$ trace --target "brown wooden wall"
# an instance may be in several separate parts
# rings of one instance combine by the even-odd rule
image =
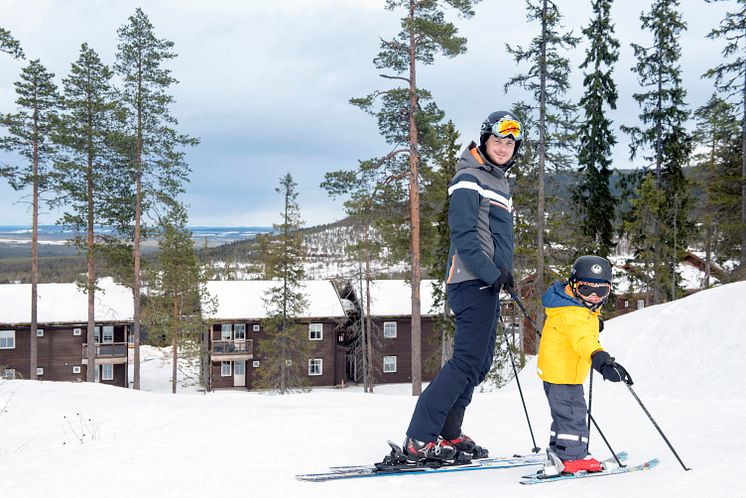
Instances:
[[[307,332],[309,323],[322,323],[323,327],[322,340],[311,341],[314,346],[311,358],[319,358],[323,359],[322,375],[308,376],[308,363],[294,366],[300,368],[311,386],[333,386],[341,383],[344,375],[344,354],[339,355],[337,346],[338,336],[337,324],[331,317],[317,320],[306,320],[301,323]],[[259,322],[223,321],[213,325],[210,337],[211,341],[221,340],[221,326],[225,323],[246,323],[246,339],[253,339],[253,360],[248,360],[246,367],[246,389],[253,389],[258,370],[265,358],[261,353],[260,340],[267,339],[268,335],[261,326]],[[221,377],[221,362],[211,362],[210,371],[212,382],[212,387],[216,389],[225,388],[234,388],[233,376],[227,377]],[[254,333],[253,328],[255,324],[260,325],[260,331]],[[253,367],[253,361],[259,361],[259,367]],[[342,361],[341,367],[337,364]]]
[[[37,327],[44,330],[44,337],[37,337],[38,367],[44,368],[44,374],[38,378],[42,380],[83,382],[86,378],[86,365],[83,365],[82,345],[86,340],[86,324],[76,324],[52,326],[41,324]],[[0,349],[0,366],[16,369],[22,378],[30,378],[29,362],[30,346],[29,327],[16,327],[0,325],[0,330],[16,330],[15,349]],[[106,384],[127,387],[127,375],[126,364],[119,364],[114,366],[114,381],[100,381]],[[126,342],[125,325],[114,325],[114,342]],[[73,374],[73,366],[80,366],[82,371],[78,374]],[[81,328],[81,335],[77,336],[72,333],[75,328]]]
[[[404,383],[411,382],[411,317],[375,317],[373,321],[378,329],[379,339],[381,347],[380,354],[375,355],[375,363],[374,367],[376,383]],[[434,317],[421,317],[422,381],[431,381],[440,370],[440,333],[434,329]],[[383,356],[397,356],[397,371],[393,373],[383,373]],[[397,338],[383,338],[384,322],[397,322]]]

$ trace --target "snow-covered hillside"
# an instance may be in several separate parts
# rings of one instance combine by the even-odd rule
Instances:
[[[528,487],[516,484],[524,469],[368,479],[325,483],[296,482],[293,474],[318,470],[330,465],[373,462],[385,455],[387,439],[401,440],[416,399],[409,395],[409,386],[381,386],[373,396],[356,388],[315,390],[311,393],[275,396],[243,392],[220,392],[204,395],[192,389],[169,395],[170,366],[166,356],[146,354],[142,392],[93,384],[11,381],[0,383],[0,497],[16,497],[100,495],[110,497],[194,497],[239,495],[256,497],[431,496],[576,497],[744,497],[746,490],[741,474],[740,453],[746,445],[746,363],[742,360],[746,322],[746,281],[706,291],[672,303],[652,307],[608,321],[601,342],[630,372],[635,381],[634,388],[687,465],[695,470],[685,473],[625,385],[604,382],[596,374],[593,395],[593,413],[615,450],[628,450],[632,462],[658,456],[662,463],[654,471],[606,478],[559,482]],[[532,443],[514,382],[497,392],[476,394],[463,427],[495,455],[529,451]],[[546,445],[549,417],[541,385],[530,362],[520,377],[538,445]],[[606,457],[610,453],[594,429],[589,445],[595,456]]]

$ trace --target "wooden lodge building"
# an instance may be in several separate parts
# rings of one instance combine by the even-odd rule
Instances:
[[[216,308],[204,315],[212,324],[207,340],[207,353],[209,365],[206,371],[208,389],[235,388],[254,389],[257,373],[265,359],[259,347],[259,340],[267,338],[268,334],[263,328],[262,322],[267,316],[264,300],[269,290],[278,285],[277,281],[256,280],[252,281],[211,281],[207,283],[207,291],[217,302]],[[302,285],[308,304],[306,311],[299,319],[308,332],[308,339],[313,345],[312,352],[306,364],[294,366],[305,371],[310,386],[331,386],[342,384],[345,377],[346,354],[344,328],[347,316],[343,303],[330,280],[305,280]]]
[[[86,293],[75,283],[47,283],[38,285],[38,303],[36,336],[38,357],[36,374],[39,380],[85,382],[89,366],[86,353],[87,319],[88,302]],[[133,320],[133,298],[130,290],[114,283],[111,279],[101,279],[95,297],[96,349],[96,382],[123,387],[128,387],[128,333]],[[5,379],[30,378],[30,338],[31,284],[2,284],[0,288],[0,372]]]

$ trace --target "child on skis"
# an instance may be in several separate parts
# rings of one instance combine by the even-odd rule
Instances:
[[[583,384],[592,365],[607,381],[633,383],[627,371],[602,349],[599,340],[601,307],[607,302],[611,289],[612,275],[611,264],[604,258],[596,256],[581,256],[574,262],[568,282],[557,281],[544,293],[542,301],[547,317],[543,329],[538,356],[537,374],[543,380],[544,388],[549,403],[552,419],[548,453],[554,453],[562,462],[562,472],[573,473],[580,471],[596,472],[603,470],[602,464],[587,453],[588,429],[586,422],[587,407],[584,397]]]

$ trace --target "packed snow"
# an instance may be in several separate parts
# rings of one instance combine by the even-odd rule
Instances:
[[[0,383],[0,495],[4,497],[72,496],[141,497],[269,496],[307,497],[380,496],[634,497],[746,497],[741,453],[746,445],[746,363],[743,358],[746,317],[746,281],[704,291],[671,303],[651,307],[608,321],[600,341],[629,371],[635,382],[633,388],[691,471],[685,472],[625,385],[603,382],[597,373],[594,377],[592,412],[615,451],[627,450],[631,464],[659,456],[661,464],[651,471],[618,476],[521,486],[518,481],[528,468],[417,476],[398,476],[320,483],[296,481],[294,474],[324,470],[327,466],[374,462],[387,452],[386,440],[402,441],[415,401],[408,385],[378,386],[375,394],[363,394],[360,388],[324,389],[282,396],[230,390],[204,395],[193,386],[170,395],[170,362],[167,350],[145,349],[141,392],[97,384],[12,381]],[[476,393],[464,423],[464,431],[498,455],[528,452],[533,447],[515,381],[499,391]],[[519,375],[537,444],[544,446],[548,439],[549,412],[533,360]],[[594,428],[590,440],[591,453],[602,459],[611,454]]]

